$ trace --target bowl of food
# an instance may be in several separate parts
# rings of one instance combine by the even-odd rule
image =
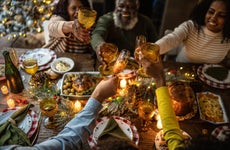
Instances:
[[[74,66],[74,61],[72,59],[65,57],[62,57],[58,58],[51,63],[51,70],[57,73],[62,74],[63,74],[70,71]]]

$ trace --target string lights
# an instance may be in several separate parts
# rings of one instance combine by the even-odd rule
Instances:
[[[42,23],[50,18],[55,5],[55,0],[5,0],[0,2],[0,37],[7,36],[8,40],[19,37],[20,36],[25,38],[28,32],[33,33],[39,33],[43,31]]]

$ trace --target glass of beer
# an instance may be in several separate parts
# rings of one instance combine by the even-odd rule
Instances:
[[[97,16],[97,12],[94,10],[89,8],[83,7],[85,8],[81,8],[78,12],[78,20],[81,25],[86,29],[88,30],[89,29],[93,26],[96,20]]]
[[[138,51],[136,52],[138,56],[137,60],[138,58],[138,62],[140,58],[139,58],[141,54],[145,56],[148,60],[152,62],[155,62],[159,61],[160,54],[159,53],[159,46],[157,44],[149,42],[148,42],[141,44],[141,45]],[[138,71],[136,72],[140,75],[146,77],[148,77],[148,75],[144,72],[142,67],[139,67]]]
[[[35,75],[38,69],[38,64],[37,59],[33,58],[27,58],[23,60],[22,64],[25,71],[26,72],[31,75],[32,75],[29,83],[31,86],[35,86],[36,85],[36,81],[33,79],[35,79]]]
[[[103,75],[108,75],[112,73],[112,67],[111,67],[113,62],[117,59],[118,53],[118,48],[115,44],[111,43],[104,43],[100,48],[99,52],[101,57],[101,60],[103,64],[99,66],[99,72]]]
[[[57,101],[53,98],[42,98],[40,101],[40,110],[42,114],[43,115],[48,117],[45,119],[44,126],[47,128],[55,128],[54,121],[54,116],[57,112],[58,110],[58,106]]]

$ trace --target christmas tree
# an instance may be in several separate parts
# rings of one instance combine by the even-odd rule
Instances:
[[[44,21],[44,20],[48,20],[51,16],[56,2],[55,0],[0,0],[0,6],[1,4],[0,11],[0,37],[7,36],[8,40],[21,36],[25,37],[28,32],[33,33],[38,33],[43,31],[43,29],[42,25]]]

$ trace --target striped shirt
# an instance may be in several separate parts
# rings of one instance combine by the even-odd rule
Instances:
[[[176,61],[181,62],[202,63],[220,63],[225,57],[230,50],[230,42],[227,42],[221,43],[223,37],[222,36],[222,32],[216,33],[209,31],[206,27],[202,27],[202,28],[199,33],[198,31],[191,20],[190,20],[183,23],[175,29],[172,33],[168,34],[156,42],[160,47],[160,54],[164,54],[171,50],[171,49],[175,48],[182,43],[182,47],[177,56]]]
[[[66,22],[62,17],[54,15],[55,16],[52,16],[48,23],[48,29],[49,39],[47,44],[42,47],[47,48],[59,52],[63,52],[82,53],[86,53],[91,52],[91,45],[89,44],[84,43],[80,41],[71,34],[67,35],[64,34],[62,30],[62,28],[65,22]]]

